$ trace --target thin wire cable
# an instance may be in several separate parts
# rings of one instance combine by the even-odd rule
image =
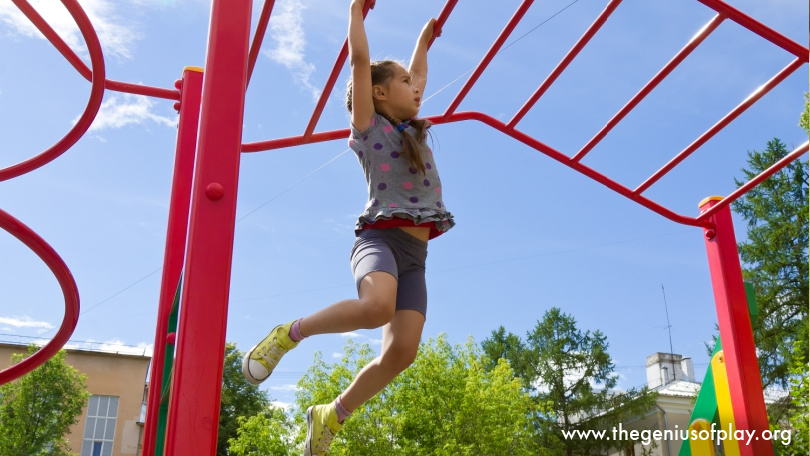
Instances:
[[[309,173],[293,184],[263,203],[246,214],[237,219],[236,222],[237,223],[243,220],[260,209],[292,189],[314,174],[339,158],[345,154],[352,149],[348,148],[347,149],[323,164],[321,166]]]

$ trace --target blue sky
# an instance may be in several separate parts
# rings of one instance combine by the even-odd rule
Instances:
[[[701,230],[671,222],[533,150],[476,122],[437,125],[432,131],[447,204],[458,226],[430,244],[428,267],[429,307],[424,338],[447,332],[450,342],[481,341],[500,325],[523,337],[552,305],[574,316],[582,330],[600,330],[607,336],[622,388],[644,385],[646,356],[670,347],[661,285],[665,286],[674,351],[693,358],[700,379],[709,361],[703,345],[713,336],[716,317]],[[44,167],[0,185],[0,207],[33,228],[60,253],[78,282],[83,310],[73,340],[152,349],[176,131],[172,101],[108,92],[94,126],[70,151]],[[343,141],[242,155],[227,339],[245,351],[275,326],[354,294],[349,262],[354,222],[366,199],[360,166]],[[627,186],[638,185],[791,61],[789,54],[728,20],[583,161]],[[697,1],[625,1],[584,51],[517,127],[572,156],[715,14]],[[302,134],[345,36],[349,1],[279,0],[247,94],[243,139],[248,142]],[[0,4],[0,167],[9,166],[41,152],[60,139],[83,111],[91,86],[43,39],[23,21],[10,1]],[[102,40],[108,79],[171,88],[185,66],[204,66],[210,2],[201,0],[83,0]],[[797,125],[808,77],[805,65],[645,194],[683,215],[697,215],[697,203],[706,196],[730,194],[750,149],[761,149],[775,136],[793,148],[808,139]],[[603,0],[580,0],[535,30],[571,0],[537,1],[461,106],[508,121],[608,3]],[[496,2],[460,2],[430,52],[430,75],[421,115],[442,114],[520,3],[516,0]],[[51,337],[63,318],[61,290],[46,267],[14,237],[0,231],[0,340],[14,341],[16,336]],[[366,21],[373,58],[409,58],[416,35],[429,17],[438,15],[444,3],[424,0],[397,4],[381,0]],[[347,337],[379,347],[381,331],[315,337],[287,356],[266,386],[275,400],[292,403],[294,385],[320,350],[328,362],[341,351]],[[728,2],[799,43],[807,44],[808,3],[800,0],[735,0]],[[31,1],[86,61],[83,42],[58,1]],[[342,88],[348,76],[345,67],[316,131],[348,127]],[[745,226],[737,220],[737,240],[745,239]],[[254,26],[262,6],[254,3]]]

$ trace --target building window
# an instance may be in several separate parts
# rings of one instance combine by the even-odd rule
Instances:
[[[118,396],[106,396],[92,395],[89,400],[87,415],[83,437],[81,456],[111,456],[112,454],[119,400]]]

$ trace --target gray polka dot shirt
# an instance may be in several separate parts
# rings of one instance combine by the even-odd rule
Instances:
[[[412,167],[402,152],[403,144],[401,134],[413,134],[413,128],[407,126],[401,133],[384,117],[375,113],[371,120],[369,128],[361,132],[352,127],[349,145],[355,153],[363,169],[367,181],[369,198],[364,211],[359,217],[356,227],[358,231],[379,220],[389,220],[395,217],[411,220],[417,225],[429,222],[435,222],[435,229],[441,232],[447,231],[455,224],[452,214],[448,212],[442,200],[442,188],[432,151],[424,139],[421,143],[423,156],[426,169],[424,174]]]

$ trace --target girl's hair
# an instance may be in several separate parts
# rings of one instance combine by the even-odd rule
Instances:
[[[407,121],[407,124],[414,129],[414,136],[402,131],[403,145],[403,153],[408,160],[410,165],[417,169],[420,173],[424,173],[426,169],[422,155],[420,145],[427,135],[431,123],[427,120],[414,118]],[[394,76],[393,65],[401,65],[397,62],[392,60],[375,61],[370,63],[371,73],[371,86],[385,84]],[[352,82],[350,78],[347,87],[347,93],[346,106],[349,112],[352,113]],[[398,125],[390,118],[384,114],[380,113],[396,128]]]

